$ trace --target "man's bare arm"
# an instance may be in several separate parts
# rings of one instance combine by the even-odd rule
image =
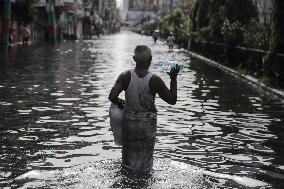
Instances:
[[[115,83],[111,90],[111,91],[108,98],[111,102],[115,104],[120,106],[124,104],[123,100],[118,98],[119,94],[124,90],[124,81],[125,73],[122,73],[118,78]]]
[[[155,75],[152,79],[152,81],[153,85],[150,85],[151,91],[154,91],[154,93],[157,93],[161,99],[162,99],[166,102],[172,105],[176,104],[177,98],[177,84],[176,80],[171,80],[170,87],[170,89],[166,86],[164,82],[160,77]]]
[[[170,72],[171,73],[168,73],[171,79],[170,85],[170,89],[168,89],[164,82],[159,76],[155,75],[151,78],[150,90],[153,91],[153,94],[159,93],[158,94],[162,100],[163,99],[166,102],[170,104],[175,105],[177,100],[177,77],[180,67],[178,66],[175,67],[177,68],[172,68]]]

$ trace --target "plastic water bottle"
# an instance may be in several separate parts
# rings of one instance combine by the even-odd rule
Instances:
[[[163,72],[170,73],[170,72],[172,68],[176,68],[176,65],[179,65],[180,69],[178,74],[181,75],[184,71],[184,65],[182,63],[178,63],[173,61],[163,61],[165,62],[160,62],[159,65]]]

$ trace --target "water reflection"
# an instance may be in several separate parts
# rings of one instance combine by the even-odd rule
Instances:
[[[283,111],[284,105],[283,101],[266,96],[247,85],[228,75],[195,59],[191,59],[183,49],[168,52],[168,47],[161,42],[154,44],[151,38],[127,32],[114,35],[104,36],[99,39],[80,43],[70,42],[63,43],[54,47],[48,46],[40,48],[13,48],[12,56],[1,62],[0,77],[0,139],[1,143],[0,156],[0,187],[8,186],[25,188],[34,187],[54,187],[67,188],[103,186],[110,187],[187,188],[240,188],[253,187],[258,188],[281,187],[284,179],[283,166]],[[151,47],[153,55],[151,71],[159,75],[169,84],[169,77],[160,71],[158,63],[162,60],[174,60],[185,63],[185,73],[178,78],[179,97],[176,106],[170,106],[157,98],[158,116],[158,133],[155,151],[155,166],[152,174],[134,175],[120,169],[121,148],[114,145],[112,134],[109,129],[108,104],[107,95],[116,78],[123,70],[132,68],[134,64],[132,57],[135,46],[142,43]]]

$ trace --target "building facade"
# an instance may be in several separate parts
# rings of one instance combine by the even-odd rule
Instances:
[[[116,9],[116,0],[93,0],[92,2],[91,0],[92,6],[92,15],[97,15],[104,16],[104,15],[106,12],[107,11],[111,12],[113,15]]]
[[[114,29],[112,28],[119,27],[120,27],[120,15],[119,10],[117,7],[117,5],[116,0],[93,0],[92,3],[92,7],[91,16],[92,16],[95,23],[101,23],[99,24],[103,26],[104,32],[110,33],[113,32]]]
[[[132,11],[154,11],[154,8],[157,4],[158,6],[159,0],[129,0],[128,5],[129,3],[128,7],[129,9],[127,10]]]
[[[57,39],[63,39],[61,38],[67,39],[78,39],[82,34],[82,19],[84,15],[83,7],[83,3],[82,0],[55,0],[54,8],[55,20],[56,26],[55,24]],[[46,16],[45,13],[47,10],[47,1],[45,0],[39,0],[35,6],[39,11],[42,16]],[[36,29],[39,31],[35,33],[35,37],[37,37],[36,33],[38,33],[42,30],[46,30],[46,28],[39,28],[40,26],[39,25]],[[42,39],[42,35],[43,34],[39,35]],[[47,31],[42,31],[45,32]]]
[[[125,23],[128,25],[133,25],[138,23],[143,19],[147,18],[154,19],[157,17],[157,13],[159,5],[159,1],[161,0],[125,0],[124,5],[124,7],[127,7],[127,12],[124,8],[124,10],[126,13]]]

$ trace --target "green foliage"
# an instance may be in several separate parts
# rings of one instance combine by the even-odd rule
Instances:
[[[199,0],[195,2],[192,9],[190,17],[192,21],[192,31],[197,31],[202,28],[208,26],[209,18],[209,16],[210,0]]]
[[[272,30],[270,42],[270,51],[273,52],[284,53],[284,21],[283,23],[284,17],[283,11],[284,7],[284,1],[282,0],[273,0],[273,9],[272,26]]]
[[[181,30],[181,26],[183,26],[182,23],[183,25],[183,20],[182,13],[181,9],[177,8],[178,9],[175,9],[171,15],[171,21],[174,27],[174,33],[179,33]]]
[[[224,14],[224,9],[226,1],[227,0],[213,0],[211,4],[209,15],[210,20],[209,21],[209,25],[211,29],[211,32],[212,40],[216,42],[221,42],[223,41],[223,37],[221,34],[221,29],[223,25],[225,19]]]
[[[198,32],[197,35],[191,35],[195,37],[196,37],[200,40],[204,40],[211,41],[211,40],[220,42],[221,41],[222,41],[221,29],[224,21],[224,7],[226,0],[212,0],[214,1],[206,0],[197,0],[194,5],[191,13],[192,27],[192,31],[194,32]]]
[[[244,30],[245,30],[241,23],[239,21],[231,22],[227,19],[226,18],[221,29],[221,32],[225,42],[229,45],[232,46],[240,45],[242,44],[243,34]]]
[[[180,8],[176,8],[178,9],[175,9],[171,15],[172,22],[180,22],[180,20],[182,17],[182,12]]]
[[[241,64],[239,64],[237,68],[237,71],[241,74],[247,75],[248,74],[248,70],[244,68],[243,68]]]
[[[256,8],[252,0],[196,0],[190,12],[191,12],[190,16],[183,15],[179,9],[173,11],[173,13],[165,16],[159,24],[160,31],[166,35],[170,32],[174,32],[184,37],[195,39],[202,41],[224,42],[232,46],[245,44],[246,46],[254,48],[264,48],[265,44],[261,39],[266,37],[262,33],[261,26],[259,22]]]
[[[181,28],[181,33],[180,33],[182,37],[187,38],[191,37],[192,25],[192,23],[189,17],[188,17],[186,18],[185,18]]]
[[[164,16],[159,24],[160,32],[167,35],[170,32],[174,32],[182,38],[187,38],[194,39],[197,41],[206,41],[223,42],[227,44],[226,53],[226,57],[233,55],[232,47],[245,45],[247,48],[268,49],[269,30],[265,29],[265,25],[259,22],[258,12],[253,0],[196,0],[190,12],[190,16],[183,15],[181,11],[177,10],[172,13]],[[284,14],[282,14],[284,7],[284,1],[278,0],[272,0],[274,7],[272,29],[272,34],[270,39],[271,43],[270,49],[271,53],[276,52],[280,52],[284,53]],[[266,83],[270,82],[269,77],[270,63],[272,59],[271,54],[267,54],[263,59],[263,65],[260,67],[262,76],[259,81]],[[240,62],[236,62],[237,69],[240,73],[247,74],[253,65],[248,65],[249,62],[242,65]],[[235,64],[232,60],[230,63]]]
[[[209,15],[212,16],[216,14],[220,14],[220,9],[222,6],[223,8],[226,3],[226,0],[213,0],[211,4]]]
[[[253,18],[247,26],[243,36],[244,44],[246,47],[253,48],[264,49],[266,44],[265,43],[266,40],[264,39],[266,38],[265,34],[261,25],[257,20],[254,19]]]
[[[202,28],[208,26],[209,20],[208,15],[209,17],[209,12],[210,4],[210,0],[198,0],[200,1],[199,8],[197,14],[197,19],[196,17],[197,23],[196,22],[197,26],[197,30]]]
[[[183,15],[182,16],[182,11],[178,8],[177,8],[170,14],[168,14],[162,18],[158,25],[159,25],[159,29],[161,33],[163,36],[167,36],[170,32],[178,33],[182,33],[182,31],[184,27],[185,19]],[[186,27],[188,27],[187,25]]]
[[[251,0],[210,0],[197,0],[194,5],[192,11],[191,17],[192,23],[192,32],[198,31],[198,36],[204,40],[212,40],[216,42],[222,42],[224,41],[232,45],[241,44],[243,40],[242,38],[243,26],[246,26],[252,18],[257,18],[257,13],[256,8]],[[227,27],[224,24],[227,18],[227,24],[231,27]],[[225,34],[226,31],[229,34]]]
[[[158,26],[159,25],[155,22],[147,23],[149,22],[144,22],[141,26],[141,31],[146,31],[148,35],[151,35],[151,32],[155,30]]]
[[[202,1],[197,0],[199,1],[195,1],[194,5],[193,3],[193,9],[192,7],[190,18],[192,22],[192,30],[193,32],[197,31],[197,14],[199,9],[200,3]]]
[[[284,1],[278,0],[274,0],[272,1],[273,5],[273,12],[271,24],[271,28],[272,32],[270,38],[270,44],[269,53],[266,54],[263,58],[264,76],[269,76],[271,72],[273,63],[272,53],[284,53],[284,25],[283,21],[284,17],[283,11],[284,7]],[[279,70],[279,72],[278,79],[284,77],[284,73]],[[266,81],[266,78],[262,79],[262,80]]]
[[[238,21],[239,22],[243,25],[248,25],[251,19],[252,18],[258,18],[257,10],[252,0],[227,0],[225,4],[224,15],[230,22],[234,22]]]
[[[158,24],[161,35],[166,36],[171,32],[174,32],[174,25],[171,20],[171,15],[169,14],[165,16],[164,16]]]
[[[209,22],[209,26],[211,35],[211,40],[215,41],[216,42],[222,42],[223,40],[223,36],[221,34],[221,29],[223,25],[224,21],[222,17],[218,14],[214,14],[216,15],[212,16]]]
[[[266,85],[269,85],[271,81],[270,80],[268,76],[266,75],[261,75],[258,79],[260,82]]]
[[[208,27],[204,27],[199,30],[199,35],[197,36],[201,39],[199,40],[203,40],[210,41],[212,39],[211,32],[212,28],[211,30],[211,27],[207,26]]]

